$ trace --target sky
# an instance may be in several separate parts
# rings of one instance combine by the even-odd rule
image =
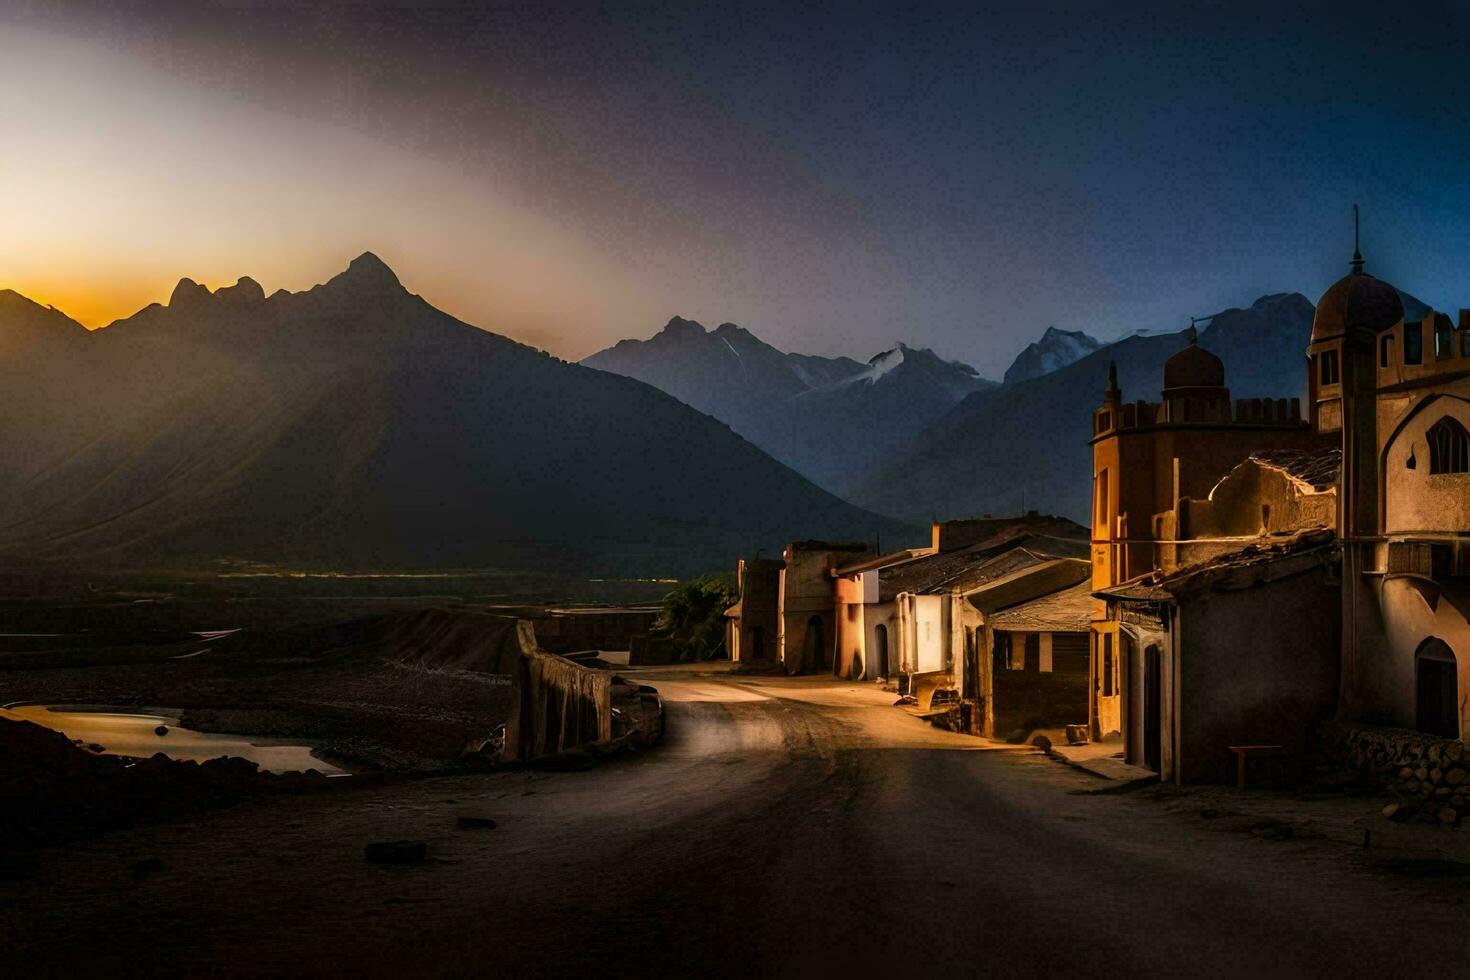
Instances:
[[[648,337],[675,313],[713,326],[733,320],[784,350],[867,358],[902,339],[1000,375],[1013,356],[1051,324],[1109,339],[1137,329],[1166,329],[1271,292],[1300,291],[1314,299],[1345,271],[1352,251],[1352,202],[1361,203],[1367,268],[1442,310],[1470,302],[1470,13],[1453,5],[1057,4],[974,5],[553,3],[478,4],[9,2],[0,7],[0,283],[97,327],[166,297],[182,275],[215,287],[249,274],[270,290],[309,288],[371,249],[414,291],[461,319],[576,360],[624,337]]]

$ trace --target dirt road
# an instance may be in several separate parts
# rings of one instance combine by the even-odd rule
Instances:
[[[1367,869],[1349,847],[1318,842],[1274,841],[1204,828],[1143,799],[1071,793],[1093,779],[1038,756],[939,732],[891,707],[892,695],[827,679],[743,678],[686,669],[640,672],[664,693],[670,713],[668,742],[654,751],[585,773],[452,777],[272,803],[124,833],[46,852],[33,879],[0,886],[7,968],[50,973],[456,975],[667,975],[1002,974],[1372,975],[1463,971],[1466,880],[1405,878]],[[399,869],[363,863],[364,843],[401,838],[425,839],[438,861]],[[459,815],[493,816],[496,829],[457,830]]]

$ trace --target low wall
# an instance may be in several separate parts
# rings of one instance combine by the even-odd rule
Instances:
[[[1470,811],[1470,762],[1464,742],[1401,729],[1329,724],[1319,729],[1321,752],[1327,759],[1371,776],[1382,785],[1398,806],[1395,816],[1419,816],[1450,825],[1458,824]]]
[[[609,672],[582,667],[558,655],[536,651],[521,654],[513,678],[514,696],[502,754],[504,760],[527,761],[612,738],[611,689],[614,676]]]

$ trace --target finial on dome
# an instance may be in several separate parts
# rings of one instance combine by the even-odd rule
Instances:
[[[1359,249],[1359,204],[1353,203],[1354,223],[1354,254],[1351,263],[1354,274],[1362,274],[1364,262]]]
[[[1191,317],[1189,326],[1186,332],[1187,341],[1190,346],[1198,346],[1198,334],[1196,324],[1196,318]]]
[[[1110,359],[1108,369],[1107,392],[1116,392],[1119,390],[1118,386],[1116,362]]]

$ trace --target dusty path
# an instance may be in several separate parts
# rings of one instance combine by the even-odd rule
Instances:
[[[1466,881],[1405,879],[1365,870],[1347,847],[1261,840],[1199,828],[1136,798],[1068,794],[1091,779],[1029,753],[983,749],[979,741],[938,732],[890,707],[891,695],[833,681],[744,678],[674,669],[648,673],[670,705],[670,738],[653,752],[587,773],[457,777],[272,804],[121,834],[47,853],[33,881],[0,886],[1,948],[10,967],[45,973],[459,975],[831,975],[834,971],[1030,975],[1052,974],[1367,975],[1464,972]],[[413,869],[364,865],[363,843],[394,838],[426,839],[442,862]],[[492,815],[497,830],[455,830],[457,814]],[[134,873],[133,863],[156,856],[163,870]]]

